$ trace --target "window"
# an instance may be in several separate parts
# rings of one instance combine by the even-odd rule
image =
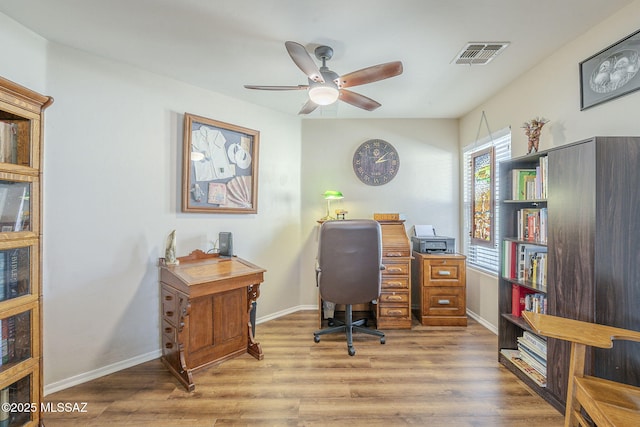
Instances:
[[[497,274],[499,270],[499,222],[495,219],[499,218],[499,204],[497,204],[499,184],[501,178],[499,174],[499,162],[511,158],[510,144],[511,140],[511,130],[507,128],[493,133],[491,137],[487,137],[463,148],[464,171],[463,182],[464,188],[463,192],[464,210],[463,251],[467,256],[467,261],[469,265]],[[472,228],[473,175],[473,156],[493,147],[494,157],[494,178],[492,183],[495,205],[493,210],[494,218],[492,230],[493,237],[491,246],[474,241],[471,236]]]

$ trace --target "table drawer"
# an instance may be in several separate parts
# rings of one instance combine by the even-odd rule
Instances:
[[[162,331],[164,336],[168,339],[172,341],[177,341],[177,337],[176,328],[167,321],[163,319],[162,322]]]
[[[396,307],[391,305],[379,304],[379,311],[380,317],[393,318],[406,318],[410,317],[409,309],[408,305]]]
[[[408,292],[382,292],[379,298],[379,302],[383,304],[391,304],[395,303],[406,304],[409,302],[409,296]]]
[[[427,315],[463,315],[466,313],[465,294],[465,289],[457,287],[442,287],[438,288],[426,288],[423,297],[423,305]]]
[[[163,319],[169,321],[173,326],[177,325],[178,314],[179,307],[177,295],[177,292],[173,289],[167,286],[163,286],[161,291],[162,311],[162,315]]]
[[[385,270],[382,271],[383,279],[385,276],[396,275],[409,275],[410,265],[409,261],[396,261],[387,259],[383,259],[383,263],[385,266]]]
[[[395,276],[385,277],[383,275],[381,287],[383,291],[391,289],[409,289],[409,278],[400,276],[396,277]]]

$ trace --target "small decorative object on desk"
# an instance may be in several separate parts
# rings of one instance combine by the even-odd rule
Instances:
[[[522,128],[525,129],[525,134],[528,138],[528,145],[527,154],[534,152],[538,152],[539,142],[540,135],[542,127],[549,121],[543,117],[537,117],[523,124]]]
[[[336,209],[336,216],[338,220],[345,220],[346,218],[346,214],[349,212],[343,209]]]
[[[167,238],[166,242],[165,259],[165,263],[168,265],[178,265],[179,261],[176,257],[176,230],[173,230]]]

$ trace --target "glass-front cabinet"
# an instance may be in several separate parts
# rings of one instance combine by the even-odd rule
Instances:
[[[41,424],[42,379],[41,324],[41,214],[42,115],[45,108],[52,103],[52,99],[0,77],[0,427],[11,426],[36,426]]]

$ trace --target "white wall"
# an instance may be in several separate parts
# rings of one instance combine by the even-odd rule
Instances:
[[[459,195],[459,164],[457,120],[405,119],[371,120],[361,119],[357,120],[302,120],[302,195],[301,228],[304,247],[301,257],[301,283],[303,288],[304,300],[311,304],[317,304],[317,291],[314,280],[314,269],[317,246],[318,219],[325,215],[326,205],[321,193],[329,189],[340,190],[346,197],[339,202],[332,204],[332,208],[339,206],[348,211],[347,219],[370,218],[377,212],[397,212],[406,215],[405,225],[408,231],[414,224],[435,224],[439,234],[458,237]],[[369,139],[382,139],[390,143],[397,149],[400,160],[399,171],[393,180],[383,186],[369,186],[362,183],[355,175],[352,164],[353,155],[358,146]]]
[[[464,146],[474,141],[481,115],[484,110],[492,131],[512,126],[512,157],[526,155],[527,143],[521,123],[537,116],[543,116],[551,121],[543,128],[540,144],[540,151],[598,135],[640,135],[640,122],[638,118],[638,107],[640,103],[639,91],[580,112],[580,84],[578,63],[639,29],[637,19],[640,14],[640,1],[636,1],[582,36],[569,43],[529,71],[508,85],[504,89],[460,119],[460,145]],[[497,328],[497,278],[489,278],[482,273],[471,270],[467,274],[468,290],[467,308]]]
[[[44,179],[44,255],[43,260],[45,392],[50,392],[159,355],[159,294],[157,258],[163,256],[166,235],[176,228],[178,255],[184,255],[196,248],[208,250],[220,231],[233,231],[235,253],[267,269],[258,307],[258,317],[285,311],[299,305],[300,199],[300,119],[261,108],[45,41],[0,15],[1,36],[21,47],[21,66],[0,62],[0,74],[55,98],[55,102],[46,112]],[[187,214],[180,212],[182,125],[184,111],[254,129],[260,130],[258,215]]]

